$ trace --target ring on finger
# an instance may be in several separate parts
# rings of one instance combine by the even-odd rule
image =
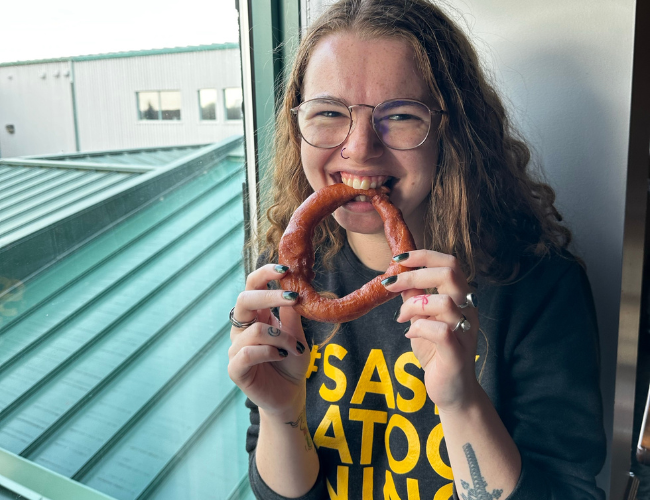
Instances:
[[[229,320],[232,326],[236,327],[237,328],[247,328],[251,326],[252,324],[256,323],[258,319],[256,315],[255,318],[250,321],[246,322],[241,322],[234,318],[234,311],[235,307],[233,307],[230,311],[229,316]]]
[[[476,308],[478,305],[478,300],[477,296],[473,293],[472,294],[471,292],[466,295],[465,299],[466,299],[464,303],[463,304],[459,304],[458,307],[462,309],[465,308],[469,307]]]
[[[460,329],[462,328],[462,330],[466,332],[467,331],[471,328],[471,324],[470,323],[465,316],[461,314],[461,318],[453,329],[452,332],[456,332]]]

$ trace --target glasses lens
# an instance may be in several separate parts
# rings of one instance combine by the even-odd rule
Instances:
[[[374,109],[374,128],[386,146],[396,149],[410,149],[419,146],[426,138],[429,132],[431,124],[431,115],[428,107],[419,101],[401,100],[392,100],[381,104]]]
[[[335,101],[324,99],[314,99],[301,104],[298,110],[298,125],[303,138],[311,145],[322,148],[330,148],[335,147],[342,143],[347,137],[351,123],[351,119],[349,111],[347,107],[341,103]]]

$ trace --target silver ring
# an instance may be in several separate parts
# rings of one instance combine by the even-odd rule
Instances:
[[[466,299],[464,303],[457,306],[462,309],[464,308],[471,307],[476,308],[478,305],[478,300],[477,296],[473,293],[471,293],[471,292],[466,295]]]
[[[235,319],[234,316],[234,311],[235,307],[233,307],[230,311],[229,316],[229,320],[232,326],[239,328],[247,328],[253,324],[257,322],[257,315],[253,320],[246,322],[241,322]]]
[[[461,329],[466,332],[467,331],[471,328],[471,324],[470,323],[465,316],[461,314],[461,318],[460,319],[452,331],[453,332],[455,332],[459,330],[459,328],[463,328]]]

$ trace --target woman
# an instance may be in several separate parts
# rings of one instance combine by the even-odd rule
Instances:
[[[481,72],[475,52],[461,31],[436,7],[424,0],[344,0],[329,8],[303,38],[279,114],[273,194],[260,266],[251,275],[232,312],[229,375],[248,396],[252,423],[247,441],[252,489],[259,498],[416,499],[582,499],[605,498],[594,482],[606,455],[599,390],[597,331],[590,289],[581,264],[566,251],[571,236],[553,205],[554,191],[529,175],[529,150],[511,131],[501,102]],[[412,270],[382,282],[403,298],[388,302],[330,335],[332,325],[302,320],[293,309],[297,293],[268,288],[287,271],[277,260],[277,244],[293,212],[313,191],[339,182],[362,187],[383,183],[390,188],[390,201],[400,209],[419,250],[393,257],[384,236],[382,222],[370,203],[358,198],[338,209],[317,231],[316,287],[342,297],[383,272],[393,258]],[[270,311],[279,307],[279,319]]]

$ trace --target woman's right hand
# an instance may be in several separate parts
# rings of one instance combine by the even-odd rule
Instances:
[[[238,296],[233,315],[236,320],[242,323],[248,323],[257,317],[257,321],[247,328],[232,327],[228,370],[230,377],[250,399],[260,408],[271,414],[282,415],[295,413],[303,408],[305,401],[305,376],[309,363],[310,355],[299,315],[292,307],[296,303],[297,293],[280,290],[268,290],[267,285],[270,281],[280,279],[286,272],[286,266],[268,264],[250,273],[246,281],[246,289]],[[278,307],[280,312],[280,321],[270,312],[272,307]]]

